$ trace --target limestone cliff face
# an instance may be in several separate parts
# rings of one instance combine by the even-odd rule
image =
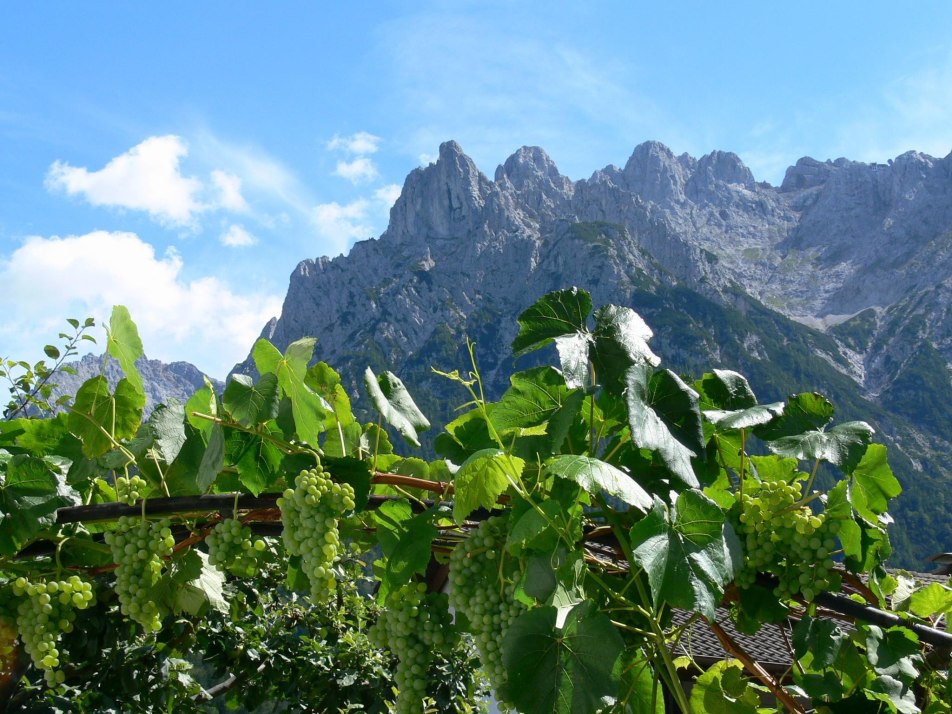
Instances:
[[[386,230],[378,239],[357,243],[346,258],[304,260],[293,273],[281,319],[268,324],[263,333],[281,347],[305,333],[319,336],[319,352],[331,361],[370,345],[387,359],[399,361],[419,351],[438,329],[462,327],[473,313],[487,307],[502,315],[515,315],[547,290],[574,283],[592,289],[597,299],[625,302],[633,287],[654,281],[677,283],[728,305],[737,289],[787,316],[824,329],[868,308],[881,311],[952,279],[952,155],[941,160],[911,151],[884,165],[802,159],[789,169],[780,188],[757,182],[735,153],[716,151],[700,158],[674,154],[658,141],[638,145],[622,169],[611,165],[578,182],[565,177],[540,147],[523,147],[501,164],[490,181],[452,140],[441,145],[437,162],[409,173]],[[921,334],[952,363],[952,334],[946,320],[925,314]],[[880,375],[870,390],[881,391],[883,375],[874,355],[846,348],[853,376]]]

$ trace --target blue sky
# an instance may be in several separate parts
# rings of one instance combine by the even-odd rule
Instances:
[[[34,359],[71,316],[103,318],[117,302],[129,306],[151,358],[188,360],[218,378],[245,355],[267,319],[279,312],[291,270],[304,258],[345,253],[354,241],[379,235],[406,174],[434,157],[442,140],[456,139],[487,175],[520,145],[542,145],[567,176],[577,180],[608,164],[623,165],[637,143],[654,138],[695,157],[716,149],[737,152],[759,179],[778,184],[786,167],[803,155],[882,162],[913,149],[943,157],[952,150],[952,3],[707,2],[419,2],[411,3],[218,2],[184,3],[6,3],[0,10],[0,356]]]

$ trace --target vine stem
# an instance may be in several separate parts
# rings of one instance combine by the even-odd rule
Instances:
[[[793,714],[805,714],[804,708],[756,661],[713,619],[707,623],[727,653],[737,658],[751,674],[761,681],[784,705]]]
[[[656,645],[655,650],[664,667],[664,672],[659,672],[667,681],[669,688],[679,707],[684,714],[692,714],[692,709],[680,681],[676,666],[667,647],[666,638],[660,624],[657,611],[653,610],[651,614],[647,619],[650,624]],[[598,496],[598,501],[610,523],[617,539],[631,567],[634,567],[635,561],[630,543],[623,533],[615,515],[607,506],[602,496]],[[651,604],[652,600],[635,572],[631,572],[630,577],[636,588],[642,603],[646,605]]]

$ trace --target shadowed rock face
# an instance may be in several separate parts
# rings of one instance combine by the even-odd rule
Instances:
[[[467,336],[478,340],[488,382],[499,391],[513,366],[507,347],[515,333],[514,317],[547,291],[576,284],[592,292],[595,303],[640,304],[650,325],[672,323],[670,289],[712,306],[696,327],[709,338],[689,343],[684,334],[659,329],[658,340],[688,368],[725,359],[783,362],[785,355],[770,353],[779,336],[745,326],[746,333],[713,338],[728,311],[748,316],[766,307],[777,312],[769,329],[790,337],[799,327],[781,315],[829,333],[804,332],[815,356],[801,371],[805,380],[820,361],[874,402],[885,396],[915,401],[914,373],[927,346],[946,384],[952,355],[952,318],[947,316],[952,272],[952,155],[941,160],[910,151],[886,165],[804,158],[788,170],[780,188],[757,182],[736,154],[716,151],[697,159],[652,141],[637,146],[622,169],[610,165],[577,182],[565,177],[541,148],[524,146],[503,162],[490,181],[452,140],[441,145],[437,162],[410,172],[381,237],[357,243],[346,257],[306,259],[293,272],[281,317],[267,324],[262,334],[281,348],[305,334],[318,337],[316,357],[358,376],[367,364],[409,375],[408,384],[430,384],[429,367],[466,367],[459,348]],[[914,420],[883,426],[888,434],[924,443],[938,454],[949,445],[952,421],[943,418],[920,434]],[[250,358],[235,371],[254,373]],[[801,387],[824,390],[821,378]],[[916,458],[915,465],[923,470],[933,462]],[[720,341],[736,339],[738,352]]]

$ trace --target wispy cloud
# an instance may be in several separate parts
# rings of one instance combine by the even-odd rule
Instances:
[[[242,226],[238,224],[231,224],[228,228],[220,237],[221,244],[228,247],[246,247],[254,245],[258,242],[257,238],[250,233]]]
[[[367,132],[361,131],[348,136],[335,135],[327,144],[328,150],[335,151],[342,151],[356,155],[367,155],[377,153],[382,138]]]
[[[345,204],[333,202],[318,205],[314,208],[313,217],[314,224],[319,234],[335,246],[336,254],[344,254],[355,241],[372,237],[375,226],[386,220],[386,216],[401,192],[401,187],[393,183],[378,188],[368,197],[364,197]]]
[[[676,118],[668,117],[632,78],[644,72],[595,48],[555,34],[522,32],[518,21],[506,28],[471,12],[424,12],[384,24],[377,35],[392,78],[387,103],[403,109],[395,119],[394,132],[403,131],[405,150],[425,164],[438,144],[450,138],[458,140],[479,165],[492,166],[523,144],[543,145],[565,172],[578,178],[591,172],[600,154],[617,162],[625,159],[614,155],[616,143],[630,136],[630,147],[649,137],[688,149]],[[577,140],[583,126],[585,141]],[[655,128],[666,127],[661,136]]]
[[[338,161],[336,167],[335,174],[350,181],[355,184],[371,181],[379,178],[379,173],[373,162],[368,157],[359,157],[351,161]]]
[[[236,212],[244,212],[248,210],[248,206],[241,192],[242,179],[237,176],[218,169],[212,171],[211,175],[212,181],[219,193],[218,200],[218,205],[225,209]]]
[[[107,317],[112,305],[126,304],[139,328],[148,356],[168,360],[179,359],[185,348],[198,360],[197,366],[215,376],[223,377],[237,361],[243,359],[265,321],[280,313],[281,301],[278,295],[239,292],[217,277],[184,278],[184,261],[176,251],[169,251],[162,257],[157,256],[153,247],[134,233],[97,231],[92,233],[63,237],[31,237],[0,264],[0,309],[11,318],[0,324],[0,341],[10,348],[39,344],[61,326],[66,317],[91,315],[100,320]]]
[[[334,174],[347,180],[354,184],[366,183],[379,178],[379,172],[373,161],[369,156],[377,152],[381,141],[380,137],[362,131],[348,136],[335,135],[327,144],[327,150],[345,153],[355,158],[348,160],[341,160],[337,161]]]

